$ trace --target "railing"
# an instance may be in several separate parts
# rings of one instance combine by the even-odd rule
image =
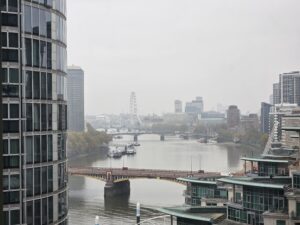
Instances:
[[[135,225],[164,225],[171,224],[167,222],[170,222],[170,215],[160,215],[162,216],[158,216],[144,220],[137,224]]]

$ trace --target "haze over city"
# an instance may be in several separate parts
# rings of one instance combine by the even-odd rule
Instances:
[[[203,96],[206,110],[213,109],[219,102],[225,105],[236,104],[244,112],[248,111],[257,112],[261,101],[268,101],[272,90],[271,83],[278,81],[278,74],[299,69],[300,49],[300,22],[298,18],[300,2],[296,0],[292,1],[260,0],[243,1],[235,0],[230,1],[164,0],[143,1],[139,0],[91,0],[87,1],[77,0],[68,1],[68,63],[80,65],[85,71],[86,101],[86,114],[115,113],[128,112],[130,91],[136,91],[139,113],[160,113],[172,111],[174,98],[189,101],[196,96]]]

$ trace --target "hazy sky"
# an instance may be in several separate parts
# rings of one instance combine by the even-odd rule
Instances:
[[[228,104],[237,104],[243,112],[249,111],[257,113],[261,101],[268,101],[272,90],[272,83],[277,82],[279,73],[300,70],[300,0],[134,0],[68,0],[68,63],[81,66],[85,71],[85,104],[86,114],[117,113],[129,111],[129,98],[131,90],[137,93],[138,109],[140,113],[161,113],[174,111],[174,99],[179,99],[185,102],[190,100],[197,96],[203,96],[206,111],[213,108],[219,103]]]

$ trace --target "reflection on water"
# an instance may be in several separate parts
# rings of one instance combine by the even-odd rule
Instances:
[[[141,212],[142,218],[148,218],[160,214],[148,208],[154,207],[180,205],[184,203],[184,198],[182,194],[185,186],[175,183],[167,181],[151,179],[134,179],[130,181],[131,189],[130,196],[116,198],[104,199],[104,182],[96,179],[81,177],[70,177],[70,181],[69,186],[70,224],[93,224],[95,216],[99,214],[101,224],[106,225],[134,224],[135,220],[135,204],[139,201],[143,205]],[[207,171],[217,171],[226,172],[235,171],[242,168],[240,157],[246,155],[251,156],[253,149],[236,145],[215,145],[201,144],[195,141],[185,141],[168,137],[164,143],[159,140],[159,136],[146,135],[138,137],[142,146],[137,147],[137,154],[134,156],[126,157],[116,160],[95,154],[69,161],[70,166],[83,166],[120,167],[125,166],[133,168],[167,169],[194,170],[203,169]],[[126,137],[127,139],[118,140],[119,143],[127,143],[133,137]]]

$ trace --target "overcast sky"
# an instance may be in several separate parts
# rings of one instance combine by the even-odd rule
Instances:
[[[261,101],[268,101],[272,90],[272,84],[278,80],[278,74],[300,69],[300,0],[134,0],[69,0],[67,17],[68,21],[68,63],[81,66],[85,72],[85,104],[86,114],[95,114],[128,112],[130,92],[135,91],[137,96],[138,110],[140,114],[170,112],[174,110],[174,100],[179,99],[185,102],[191,100],[197,96],[203,96],[206,110],[212,110],[219,102],[225,105],[236,104],[244,112],[258,112]]]

